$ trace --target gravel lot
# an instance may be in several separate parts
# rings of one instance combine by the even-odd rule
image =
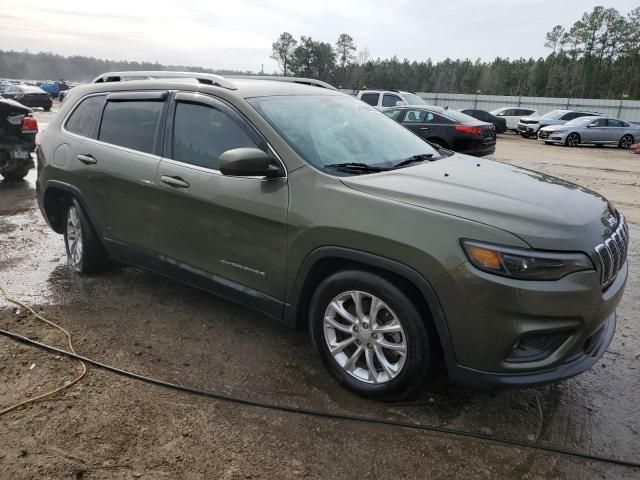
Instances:
[[[47,228],[36,206],[33,171],[25,182],[14,184],[0,183],[0,285],[72,331],[78,352],[113,365],[177,383],[276,403],[430,424],[638,462],[640,447],[640,332],[638,328],[640,305],[640,226],[632,224],[631,275],[619,313],[618,333],[606,355],[591,371],[562,383],[518,391],[483,393],[452,386],[439,377],[411,404],[383,404],[363,400],[338,387],[316,358],[306,332],[291,331],[248,309],[153,274],[130,268],[115,268],[99,276],[77,277],[66,267],[62,239]],[[144,384],[90,367],[87,378],[61,395],[0,417],[0,479],[61,478],[85,479],[254,478],[513,478],[542,479],[640,478],[640,470],[572,457],[455,436],[282,413],[207,399]],[[612,148],[569,148],[547,146],[512,135],[502,135],[493,158],[552,174],[590,187],[608,196],[632,223],[640,223],[640,157]],[[75,362],[0,337],[0,407],[61,385],[79,372]],[[26,313],[0,300],[0,327],[63,347],[63,335],[31,319]]]

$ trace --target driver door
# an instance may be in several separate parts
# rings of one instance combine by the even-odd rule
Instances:
[[[218,168],[219,157],[225,151],[236,148],[251,147],[268,151],[270,147],[257,130],[228,104],[208,95],[178,92],[169,112],[165,136],[165,154],[160,163],[155,181],[161,198],[158,204],[163,220],[157,240],[156,250],[165,257],[165,261],[189,274],[196,275],[253,296],[263,294],[275,299],[284,300],[286,250],[286,225],[288,202],[288,186],[286,178],[268,179],[253,177],[235,177],[222,175]]]

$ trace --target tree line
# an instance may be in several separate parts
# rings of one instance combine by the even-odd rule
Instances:
[[[111,71],[142,71],[169,70],[192,71],[223,74],[249,74],[252,72],[246,72],[227,70],[215,70],[192,66],[163,65],[157,62],[146,62],[106,60],[83,56],[63,56],[47,52],[33,53],[28,52],[6,51],[0,50],[0,78],[8,78],[30,80],[59,80],[64,79],[79,82],[87,82],[92,80],[100,74]]]
[[[346,89],[380,88],[427,92],[563,97],[581,98],[640,99],[640,6],[624,15],[614,8],[595,7],[570,26],[555,25],[543,40],[550,53],[544,58],[496,58],[490,61],[449,59],[437,62],[401,60],[395,56],[389,59],[373,58],[367,48],[358,49],[353,38],[347,33],[341,34],[334,44],[302,35],[298,40],[289,32],[283,32],[272,45],[271,57],[279,63],[281,74],[317,78]],[[0,77],[30,79],[68,79],[76,81],[88,81],[107,71],[134,70],[183,70],[227,74],[252,74],[245,71],[216,70],[154,63],[104,60],[85,56],[63,56],[45,52],[35,53],[0,50]]]
[[[598,6],[586,13],[569,28],[557,24],[546,34],[545,45],[550,51],[546,58],[512,59],[498,57],[491,61],[446,59],[438,62],[401,60],[395,56],[389,59],[372,59],[368,49],[357,50],[352,36],[342,33],[334,45],[303,36],[298,41],[286,31],[272,45],[272,58],[278,62],[284,75],[316,77],[344,88],[378,88],[430,92],[562,97],[615,98],[640,99],[640,6],[623,15],[617,9]]]

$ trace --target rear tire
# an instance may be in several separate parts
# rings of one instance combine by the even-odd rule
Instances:
[[[395,401],[412,397],[419,391],[433,364],[435,334],[423,312],[419,312],[415,304],[406,293],[406,288],[402,289],[384,277],[361,270],[349,270],[336,273],[325,279],[318,287],[311,300],[309,314],[309,322],[311,338],[325,365],[341,384],[360,395],[385,401]]]
[[[8,181],[19,181],[25,178],[29,171],[29,168],[23,168],[21,169],[17,169],[8,172],[2,173],[2,176]]]
[[[565,145],[571,147],[575,147],[579,145],[581,141],[579,134],[575,133],[571,133],[566,137],[565,141]]]
[[[86,274],[98,272],[104,270],[108,265],[108,258],[102,245],[84,210],[80,204],[76,199],[72,199],[70,203],[65,207],[64,218],[64,239],[67,255],[68,265],[76,272],[82,274]]]
[[[624,149],[630,149],[633,144],[634,140],[632,136],[630,135],[624,135],[619,142],[618,147]]]

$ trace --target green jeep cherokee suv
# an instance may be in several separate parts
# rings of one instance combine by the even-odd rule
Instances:
[[[530,385],[570,377],[590,368],[602,355],[614,336],[617,308],[627,279],[628,229],[623,216],[603,197],[582,187],[529,170],[437,149],[373,108],[320,82],[302,79],[234,79],[195,73],[122,72],[102,75],[91,84],[73,89],[38,144],[38,201],[44,216],[54,231],[63,234],[70,266],[79,273],[96,272],[113,259],[157,272],[255,308],[294,327],[307,327],[323,361],[340,382],[362,395],[387,400],[403,398],[417,391],[440,356],[452,381],[479,387]]]

